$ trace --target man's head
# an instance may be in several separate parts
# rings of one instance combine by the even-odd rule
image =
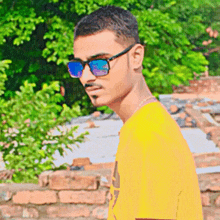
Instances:
[[[108,7],[103,7],[81,19],[75,28],[74,35],[74,58],[81,60],[82,65],[85,60],[86,62],[79,78],[91,100],[94,106],[101,106],[106,105],[113,109],[120,104],[123,100],[132,90],[136,90],[137,82],[143,79],[142,71],[142,64],[144,53],[144,47],[139,42],[138,31],[138,27],[136,19],[131,13],[115,6],[106,6]],[[110,68],[107,75],[98,76],[91,73],[92,69],[88,61],[100,59],[107,59],[123,51],[133,44],[134,45],[128,52],[108,62]],[[102,89],[90,91],[93,88],[100,88]]]
[[[80,36],[84,36],[94,34],[102,31],[107,30],[114,32],[117,37],[120,39],[122,44],[123,42],[127,46],[134,43],[140,43],[138,32],[138,26],[136,18],[128,11],[118,7],[114,6],[107,6],[99,9],[81,19],[76,26],[74,32],[74,40],[75,40]]]

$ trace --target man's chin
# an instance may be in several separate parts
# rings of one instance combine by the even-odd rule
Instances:
[[[91,104],[95,107],[107,106],[106,105],[106,103],[105,103],[91,102],[93,103]]]
[[[90,98],[90,99],[94,107],[99,107],[108,105],[107,104],[107,102],[103,100],[101,100],[97,97],[93,97],[95,96],[91,97]]]

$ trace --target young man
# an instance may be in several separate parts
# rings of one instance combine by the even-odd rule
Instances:
[[[193,158],[188,146],[177,124],[163,106],[151,93],[142,74],[142,63],[144,55],[144,47],[140,44],[137,21],[131,13],[120,8],[112,6],[106,6],[81,19],[75,28],[74,35],[74,60],[68,63],[68,69],[72,77],[79,78],[94,106],[108,106],[119,115],[124,124],[120,131],[120,141],[116,156],[114,172],[110,189],[111,197],[109,204],[108,220],[148,220],[152,219],[187,220],[203,220],[199,186]]]

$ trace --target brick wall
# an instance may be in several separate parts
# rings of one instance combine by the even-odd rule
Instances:
[[[114,165],[113,163],[108,163],[104,164],[100,164],[84,165],[84,171],[68,171],[66,170],[53,172],[49,171],[42,173],[39,178],[39,184],[0,184],[0,219],[27,220],[32,220],[36,219],[45,220],[49,219],[58,220],[66,220],[70,219],[79,220],[90,220],[107,219],[108,211],[108,205],[110,197],[109,192]],[[205,220],[220,219],[220,173],[213,174],[198,174],[204,217]],[[220,153],[211,153],[209,154],[193,154],[196,166],[196,167],[215,166],[220,164]]]
[[[185,86],[181,85],[177,87],[175,86],[173,86],[173,92],[176,93],[197,93],[195,94],[211,92],[213,93],[216,92],[220,92],[220,76],[214,76],[210,77],[201,77],[200,80],[189,80],[190,86]]]

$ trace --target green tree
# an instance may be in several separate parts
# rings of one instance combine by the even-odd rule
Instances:
[[[95,110],[78,79],[71,79],[67,71],[66,64],[73,56],[74,52],[72,48],[74,27],[81,18],[102,6],[109,5],[115,5],[131,11],[136,16],[139,23],[140,36],[143,43],[146,44],[146,53],[143,64],[145,68],[143,72],[147,82],[154,95],[172,92],[172,85],[187,84],[189,80],[193,78],[195,72],[198,74],[205,71],[209,59],[210,65],[210,70],[214,70],[218,69],[216,52],[205,58],[204,54],[208,52],[211,47],[216,47],[219,43],[219,36],[213,40],[211,44],[201,49],[197,49],[203,46],[203,41],[207,39],[206,28],[210,26],[215,30],[219,31],[219,15],[218,17],[219,4],[219,0],[204,0],[200,1],[192,0],[129,0],[125,1],[119,0],[107,0],[103,1],[93,0],[78,1],[70,0],[48,0],[40,1],[35,0],[11,1],[1,0],[0,9],[0,60],[12,60],[10,67],[6,72],[8,77],[4,97],[7,99],[14,96],[16,92],[26,79],[29,83],[36,83],[35,91],[40,90],[43,83],[48,83],[54,80],[59,81],[65,87],[66,91],[65,99],[63,102],[70,106],[76,102],[80,105],[83,114],[88,114]],[[108,111],[106,107],[100,109]]]
[[[14,182],[27,182],[37,180],[37,177],[41,172],[46,170],[57,169],[53,163],[55,151],[58,151],[61,156],[64,156],[65,149],[73,150],[73,145],[79,147],[77,143],[82,143],[86,134],[90,133],[85,132],[74,138],[74,133],[78,128],[78,126],[70,127],[66,129],[61,127],[71,120],[73,118],[81,115],[79,106],[76,103],[71,109],[64,104],[62,107],[56,104],[63,98],[58,92],[59,90],[59,83],[54,81],[49,84],[51,85],[44,84],[41,90],[34,92],[35,84],[25,81],[24,85],[20,87],[20,91],[16,91],[16,95],[9,100],[5,100],[3,96],[5,88],[4,83],[7,79],[5,72],[10,61],[0,61],[0,135],[0,150],[3,154],[3,159],[8,170],[14,170],[13,179]],[[57,130],[61,133],[58,136],[53,134],[53,130]]]

